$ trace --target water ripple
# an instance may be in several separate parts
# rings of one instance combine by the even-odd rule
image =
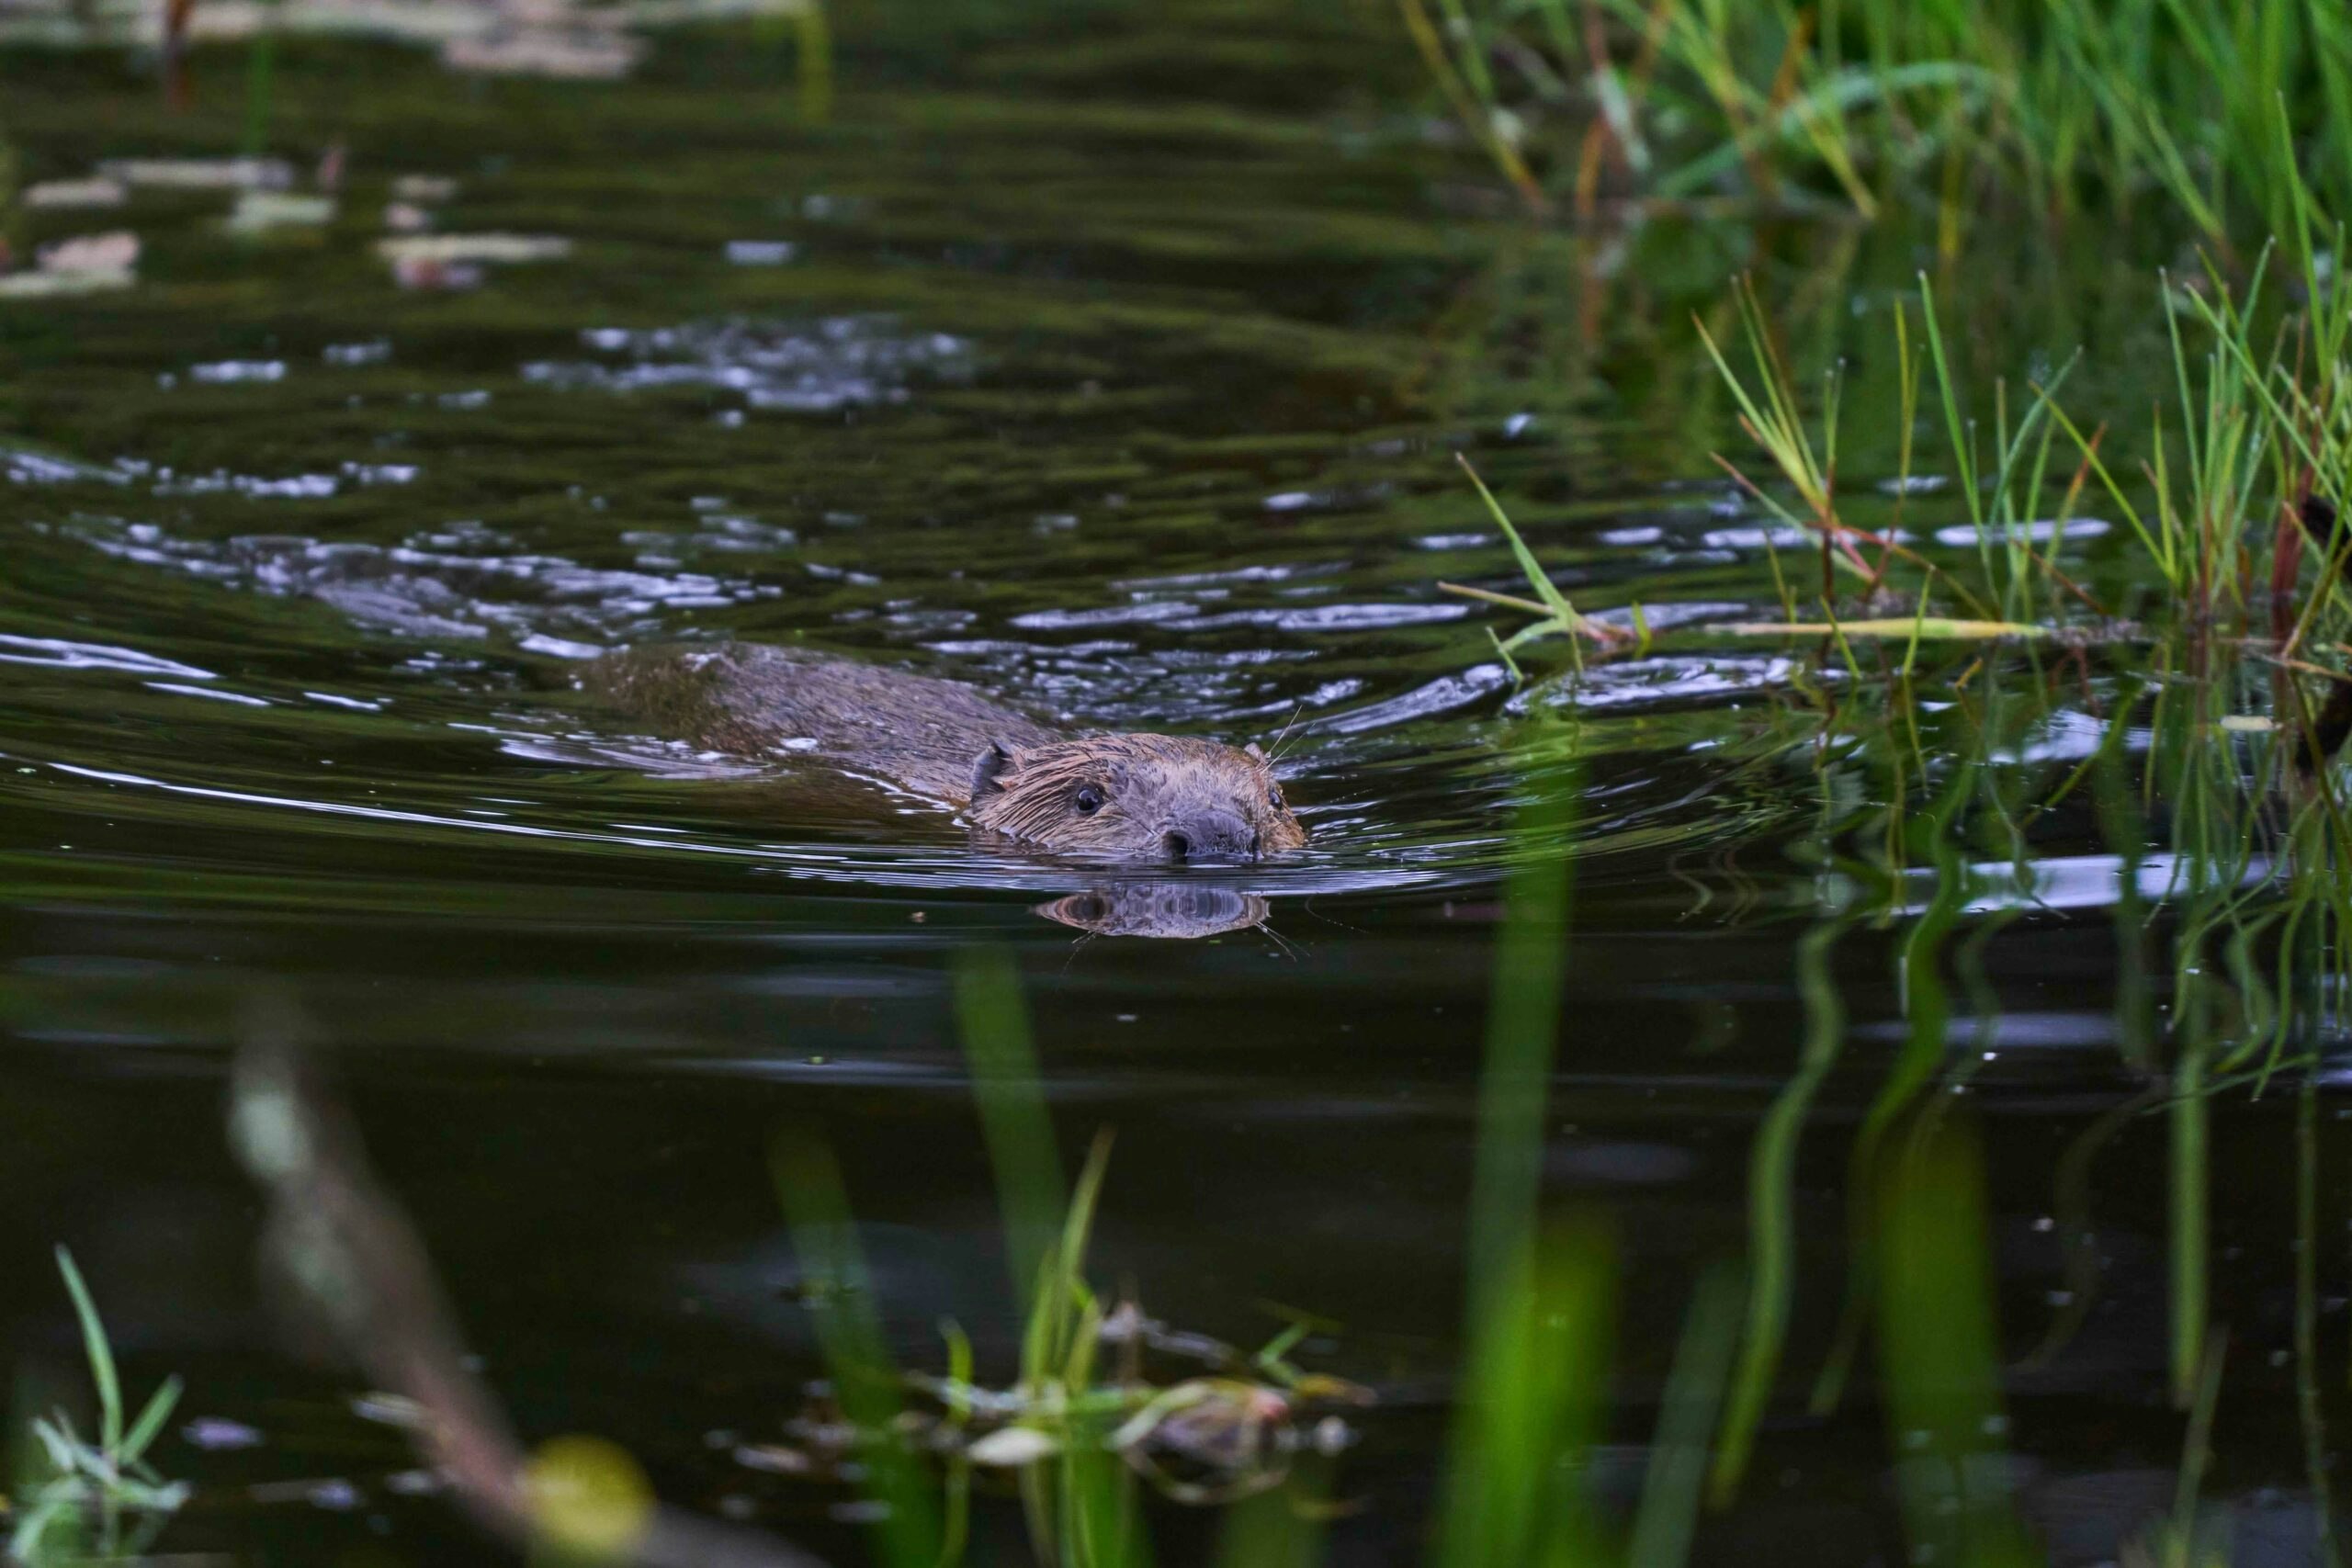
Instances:
[[[902,401],[913,376],[952,377],[968,373],[971,355],[966,342],[941,333],[903,334],[888,317],[842,316],[798,325],[756,321],[696,322],[652,330],[592,329],[582,333],[584,345],[613,359],[533,362],[521,367],[526,379],[564,389],[590,388],[621,393],[681,387],[699,387],[738,394],[752,408],[808,412],[833,412],[849,406]]]

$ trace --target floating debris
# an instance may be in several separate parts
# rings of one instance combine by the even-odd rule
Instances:
[[[775,266],[788,264],[797,256],[797,245],[788,241],[760,241],[740,240],[729,242],[724,252],[730,264],[742,266]]]
[[[267,190],[249,189],[242,192],[233,211],[222,221],[231,232],[252,234],[282,228],[320,227],[331,221],[336,213],[336,202],[331,197],[300,195]]]
[[[41,181],[27,187],[19,198],[26,208],[47,209],[106,208],[119,206],[128,198],[128,189],[120,180],[102,176],[75,180]]]
[[[399,287],[409,289],[458,291],[478,288],[485,279],[484,268],[471,264],[447,264],[429,258],[412,257],[395,260],[392,268],[395,282]]]
[[[637,39],[613,33],[581,29],[530,28],[494,38],[449,39],[442,48],[442,62],[450,69],[478,74],[530,75],[566,80],[612,80],[625,76],[642,58],[646,46]]]
[[[66,240],[43,248],[39,254],[39,265],[48,272],[98,274],[119,272],[127,276],[137,263],[141,246],[136,234],[127,231],[114,231]]]
[[[99,175],[131,186],[187,190],[284,190],[292,187],[295,174],[284,159],[241,157],[218,159],[145,158],[106,161],[99,165]]]
[[[564,237],[489,232],[469,234],[408,234],[379,240],[377,252],[390,264],[396,282],[405,288],[458,290],[477,287],[484,280],[486,265],[513,265],[560,259],[571,254],[571,242]]]
[[[443,175],[412,174],[397,176],[392,182],[391,194],[396,200],[415,203],[441,203],[455,198],[459,187],[457,179]]]
[[[441,265],[466,264],[512,265],[561,259],[570,255],[573,243],[565,237],[497,232],[389,238],[377,243],[378,254],[396,265],[402,262],[428,262]]]
[[[124,230],[68,239],[43,248],[38,254],[35,269],[0,276],[0,299],[36,299],[88,293],[129,287],[134,280],[134,268],[140,254],[138,236]]]
[[[377,39],[437,50],[449,68],[467,72],[603,80],[625,74],[643,55],[640,30],[732,19],[806,15],[818,0],[642,0],[592,7],[560,0],[535,0],[530,4],[419,5],[413,0],[204,0],[204,4],[177,9],[180,39],[197,42],[242,40],[265,33]],[[0,45],[74,48],[99,45],[160,50],[165,46],[165,7],[145,0],[14,0],[0,11]]]

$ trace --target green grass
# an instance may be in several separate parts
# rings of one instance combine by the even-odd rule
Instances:
[[[1931,6],[1903,0],[1399,0],[1416,44],[1449,106],[1532,206],[1565,203],[1589,213],[1603,199],[1676,200],[1726,193],[1767,205],[1840,207],[1868,220],[1899,205],[1935,212],[1949,253],[1986,205],[2052,217],[2118,216],[2152,198],[2182,214],[2217,245],[2287,222],[2296,171],[2327,181],[2352,176],[2352,14],[2317,0],[1960,0]],[[2281,163],[2268,130],[2282,106],[2294,137],[2295,157]]]
[[[94,1301],[68,1250],[60,1247],[55,1258],[74,1308],[99,1411],[96,1438],[86,1439],[62,1407],[31,1422],[30,1430],[47,1471],[28,1476],[20,1486],[21,1500],[12,1513],[7,1555],[28,1568],[51,1568],[85,1562],[118,1562],[142,1556],[189,1495],[186,1483],[165,1481],[146,1457],[180,1400],[181,1383],[174,1377],[160,1385],[133,1416],[129,1415],[112,1348]]]
[[[1901,411],[1891,471],[1872,474],[1906,497],[1923,478],[1943,484],[1975,541],[1973,562],[1920,548],[1905,530],[1919,506],[1871,524],[1856,523],[1850,455],[1840,450],[1843,367],[1831,364],[1814,393],[1802,387],[1750,284],[1735,289],[1738,340],[1721,343],[1702,321],[1697,331],[1747,448],[1713,457],[1767,523],[1811,540],[1804,550],[1768,552],[1780,620],[1717,623],[1679,634],[1679,640],[1826,637],[1842,665],[1857,669],[1856,639],[1904,644],[1906,667],[1922,641],[2154,639],[2188,626],[2292,667],[2342,637],[2339,581],[2291,519],[2305,496],[2342,497],[2352,474],[2352,294],[2331,286],[2329,265],[2342,240],[2300,180],[2286,190],[2287,241],[2264,250],[2241,284],[2216,265],[2192,284],[2165,280],[2173,382],[2154,403],[2144,435],[2085,426],[2064,405],[2071,359],[2050,371],[1973,389],[1962,384],[1946,339],[1966,323],[1948,323],[1924,273],[1915,300],[1895,303],[1883,345]],[[1642,605],[1628,606],[1632,631],[1569,604],[1503,505],[1474,471],[1470,481],[1511,547],[1532,596],[1447,583],[1448,591],[1536,617],[1497,644],[1518,672],[1532,645],[1564,638],[1578,670],[1588,645],[1604,656],[1653,644]],[[2144,625],[2120,625],[2118,612],[2058,564],[2085,502],[2110,509],[2137,549],[2126,567]],[[1865,509],[1876,519],[1886,510],[1865,490]],[[2291,615],[2276,608],[2288,596],[2301,597]]]
[[[2203,1503],[2228,1330],[2213,1302],[2215,1102],[2289,1088],[2311,1106],[2333,1006],[2352,973],[2352,852],[2345,764],[2304,767],[2316,712],[2352,663],[2341,536],[2324,550],[2294,519],[2305,497],[2344,498],[2352,477],[2352,300],[2328,270],[2343,239],[2299,178],[2278,186],[2281,240],[2241,267],[2218,259],[2190,284],[2166,280],[2171,373],[2137,431],[2080,421],[2064,407],[2064,369],[1972,389],[1958,374],[1963,323],[1948,319],[1928,282],[1890,313],[1878,373],[1900,411],[1894,441],[1860,464],[1840,443],[1843,367],[1801,384],[1768,312],[1744,283],[1733,300],[1734,334],[1700,331],[1743,446],[1720,457],[1757,514],[1808,542],[1770,557],[1771,615],[1652,632],[1638,608],[1569,602],[1548,580],[1546,541],[1473,475],[1477,503],[1503,531],[1529,590],[1453,589],[1523,618],[1496,643],[1543,707],[1575,712],[1579,684],[1627,655],[1781,645],[1804,655],[1785,694],[1758,710],[1752,744],[1716,756],[1818,789],[1821,825],[1798,849],[1820,880],[1792,894],[1806,1043],[1752,1138],[1743,1299],[1713,1424],[1706,1501],[1727,1508],[1743,1495],[1768,1414],[1788,1400],[1796,1297],[1795,1173],[1815,1088],[1836,1061],[1844,1006],[1824,956],[1849,930],[1896,925],[1905,1037],[1847,1146],[1846,1298],[1811,1383],[1812,1413],[1832,1417],[1863,1377],[1884,1407],[1910,1543],[1939,1560],[2002,1564],[2039,1560],[2005,1486],[2003,1370],[2033,1327],[2001,1320],[1991,1287],[1988,1203],[1965,1098],[1980,1057],[1998,1045],[2002,1004],[1984,977],[1982,947],[2033,904],[2051,824],[2094,831],[2116,857],[2117,1068],[2132,1087],[2061,1159],[2054,1196],[2071,1299],[2041,1326],[2036,1365],[2061,1354],[2095,1309],[2098,1167],[2125,1130],[2143,1124],[2164,1151],[2165,1357],[2182,1451],[2177,1503],[2132,1549],[2153,1563],[2221,1561]],[[2295,1363],[2302,1443],[2324,1517],[2329,1450],[2312,1269],[2299,1274]],[[2088,716],[2102,732],[2089,757],[2035,760],[2035,743],[2059,718]],[[2306,1134],[2278,1199],[2317,1224],[2316,1134]],[[2093,505],[2119,525],[2107,539],[2067,547],[2064,526]],[[1960,552],[1917,545],[1916,535],[1959,522],[1973,543]],[[2289,134],[2274,109],[2262,127],[2283,158]],[[2037,540],[2023,525],[2053,519],[2057,536]]]
[[[1089,1280],[1088,1252],[1110,1165],[1111,1138],[1100,1135],[1043,1236],[1032,1234],[1041,1202],[1063,1189],[1015,977],[1002,954],[980,954],[962,970],[962,1015],[977,1102],[995,1157],[1010,1258],[1022,1273],[1020,1355],[1010,1384],[984,1383],[961,1327],[944,1324],[944,1371],[901,1372],[885,1339],[839,1169],[823,1142],[800,1130],[777,1138],[773,1168],[808,1285],[805,1294],[865,1492],[883,1508],[871,1542],[875,1559],[891,1568],[936,1568],[966,1560],[974,1494],[996,1478],[1011,1478],[1037,1561],[1059,1568],[1138,1568],[1153,1560],[1144,1517],[1147,1495],[1203,1506],[1263,1499],[1228,1541],[1228,1562],[1257,1563],[1261,1551],[1287,1561],[1307,1548],[1322,1484],[1317,1423],[1363,1404],[1363,1390],[1294,1366],[1289,1355],[1306,1329],[1295,1324],[1253,1351],[1227,1347],[1197,1335],[1164,1336],[1132,1298],[1108,1298]]]

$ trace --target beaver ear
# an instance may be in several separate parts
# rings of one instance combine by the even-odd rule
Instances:
[[[993,739],[976,760],[972,778],[970,796],[975,803],[978,802],[992,786],[1001,788],[1000,774],[1012,760],[1012,752],[1002,741]]]
[[[1244,745],[1244,753],[1251,759],[1261,762],[1266,761],[1266,755],[1258,743],[1252,741]]]

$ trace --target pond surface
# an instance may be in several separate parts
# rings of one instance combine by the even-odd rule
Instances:
[[[2129,660],[1999,647],[1922,647],[1914,701],[1877,696],[1816,642],[1738,641],[1593,661],[1580,683],[1515,685],[1490,638],[1521,620],[1438,586],[1526,587],[1453,455],[1468,454],[1579,607],[1657,625],[1775,617],[1774,519],[1711,459],[1749,452],[1690,322],[1731,333],[1731,276],[1750,268],[1807,373],[1849,357],[1845,483],[1929,552],[1974,557],[1958,496],[1898,476],[1891,302],[1928,267],[1969,375],[2046,376],[2081,344],[2080,405],[2142,419],[2165,351],[2154,267],[2181,258],[2169,235],[1988,234],[1964,266],[1940,265],[1932,228],[1671,213],[1583,231],[1517,219],[1476,163],[1419,116],[1419,67],[1384,7],[839,11],[832,116],[801,123],[789,41],[721,26],[665,35],[625,82],[460,77],[395,44],[282,42],[264,142],[303,192],[335,161],[332,212],[239,231],[237,192],[131,184],[119,208],[17,207],[13,251],[114,230],[138,236],[134,281],[91,294],[0,300],[0,1315],[23,1406],[80,1395],[79,1344],[48,1249],[74,1249],[137,1388],[178,1372],[190,1392],[156,1462],[197,1489],[164,1547],[301,1562],[497,1560],[337,1361],[307,1359],[254,1266],[262,1205],[223,1136],[230,1060],[260,1009],[299,1015],[432,1256],[489,1385],[526,1439],[592,1431],[628,1448],[666,1499],[857,1561],[867,1505],[853,1483],[760,1467],[825,1372],[769,1153],[786,1129],[835,1154],[891,1348],[904,1366],[944,1368],[943,1318],[971,1336],[981,1382],[1011,1382],[1021,1324],[957,989],[1001,961],[1016,974],[1060,1161],[1114,1132],[1088,1274],[1170,1325],[1249,1347],[1305,1321],[1294,1360],[1372,1391],[1332,1436],[1330,1561],[1423,1561],[1457,1388],[1504,879],[1567,858],[1555,1052],[1519,1086],[1544,1220],[1607,1235],[1617,1307],[1596,1489],[1630,1511],[1696,1292],[1731,1268],[1753,1449],[1695,1521],[1694,1561],[1917,1561],[1898,1425],[1850,1296],[1857,1137],[1930,1101],[1980,1149],[2001,1365],[1988,1461],[2053,1561],[2099,1562],[2177,1503],[2183,1237],[2204,1324],[2227,1329],[2202,1497],[2245,1563],[2318,1562],[2332,1417],[2343,1417],[2342,1117],[2326,1074],[2296,1070],[2171,1113],[2146,1052],[2175,989],[2165,816],[2123,842],[2087,785],[2032,812],[2146,696]],[[949,816],[796,762],[703,754],[596,709],[571,674],[604,647],[724,636],[799,644],[971,681],[1072,724],[1274,741],[1312,846],[1252,867],[1120,875],[976,844]],[[121,52],[0,52],[0,116],[22,185],[87,178],[110,160],[233,154],[249,116],[242,46],[198,49],[187,112]],[[2128,615],[2159,598],[2116,530],[2076,522],[2058,549],[2085,590]],[[1213,1558],[1219,1512],[1154,1502],[1159,1562]],[[976,1559],[1026,1560],[1009,1491],[978,1506]],[[547,242],[388,255],[401,231]]]

